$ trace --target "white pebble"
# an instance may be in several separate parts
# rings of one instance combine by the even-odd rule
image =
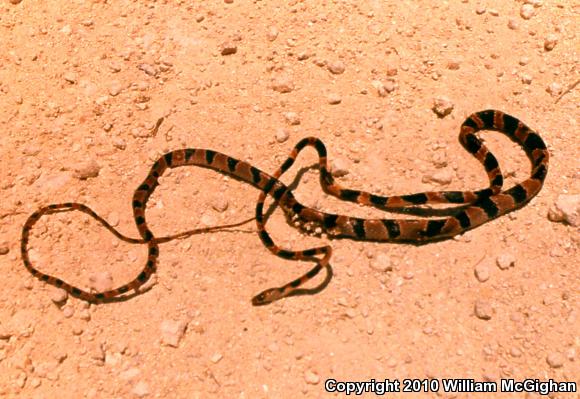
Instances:
[[[507,254],[500,254],[496,259],[496,263],[498,267],[502,270],[505,270],[511,267],[515,266],[516,259],[514,255],[509,253],[505,253]]]
[[[178,347],[180,341],[184,335],[187,326],[187,322],[183,321],[165,320],[161,323],[160,329],[161,335],[161,341],[163,345],[174,347]]]
[[[441,118],[446,116],[450,114],[454,108],[454,104],[452,103],[450,99],[444,96],[434,98],[432,110]]]
[[[284,117],[289,124],[292,125],[299,125],[300,123],[300,119],[297,113],[293,112],[286,112],[285,114],[284,112]]]
[[[276,132],[275,138],[278,143],[282,143],[288,140],[289,136],[289,132],[285,129],[281,128],[278,128]]]
[[[308,370],[307,372],[306,370],[304,377],[305,377],[305,381],[309,384],[314,385],[318,384],[320,380],[320,378],[315,372]]]
[[[553,353],[548,354],[546,358],[546,361],[551,368],[559,368],[563,366],[564,362],[564,358],[561,354],[556,352],[551,352]]]
[[[349,172],[347,168],[347,164],[345,160],[341,158],[333,158],[330,163],[330,169],[332,176],[337,177],[346,176]]]
[[[142,398],[148,395],[149,395],[149,389],[147,384],[143,381],[138,381],[134,387],[133,386],[132,392],[136,397]]]
[[[86,161],[81,162],[75,165],[74,170],[73,176],[78,179],[85,180],[89,178],[93,178],[98,176],[100,169],[99,164],[95,160],[91,159]]]
[[[105,272],[101,272],[93,273],[89,278],[90,286],[98,292],[102,292],[107,291],[113,289],[113,278],[111,272],[107,271],[103,271]]]
[[[371,260],[370,263],[370,267],[375,270],[382,272],[390,271],[393,270],[393,267],[389,256],[383,253],[379,253],[376,258]]]
[[[481,264],[476,265],[474,271],[476,277],[479,282],[483,282],[487,281],[490,277],[490,271],[488,265],[484,263],[479,263]]]
[[[554,49],[554,48],[558,42],[558,36],[554,34],[549,34],[545,39],[544,44],[544,48],[546,51],[550,51]]]
[[[342,100],[340,96],[341,95],[339,95],[335,93],[332,93],[327,96],[327,100],[329,104],[333,105],[340,104]]]
[[[491,304],[489,302],[481,300],[479,300],[475,302],[474,308],[474,312],[476,316],[480,319],[485,320],[487,320],[491,319],[493,311]]]
[[[223,357],[223,355],[219,353],[215,353],[211,358],[212,363],[217,364]]]
[[[272,89],[280,93],[288,93],[294,90],[294,84],[288,75],[280,75],[274,79],[272,85]]]
[[[561,94],[563,89],[561,85],[560,84],[556,82],[552,82],[547,88],[546,90],[549,94],[553,96],[557,96]]]
[[[273,41],[277,38],[279,33],[277,28],[275,27],[270,27],[267,33],[267,38],[269,41]]]
[[[327,66],[328,70],[333,74],[340,74],[344,73],[345,69],[345,65],[342,61],[338,60],[337,61],[333,61],[328,63]]]
[[[551,207],[548,213],[549,220],[556,222],[563,222],[575,227],[580,226],[580,194],[570,195],[563,194],[558,196],[557,200]]]
[[[523,4],[520,10],[520,16],[524,19],[528,20],[534,16],[535,12],[534,8],[532,5],[528,4]]]
[[[447,185],[451,183],[453,179],[453,170],[448,167],[438,170],[434,171],[431,173],[423,176],[422,181],[424,183],[434,183],[440,185]]]

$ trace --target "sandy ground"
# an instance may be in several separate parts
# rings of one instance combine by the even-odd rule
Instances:
[[[566,92],[578,79],[578,27],[580,4],[570,0],[502,1],[240,1],[2,1],[0,8],[0,122],[1,126],[0,277],[0,398],[123,398],[127,397],[190,398],[271,398],[344,396],[325,392],[325,380],[350,381],[467,378],[483,381],[538,379],[580,383],[578,228],[547,219],[548,211],[560,194],[580,194],[578,119],[579,87]],[[264,249],[252,222],[234,231],[198,235],[162,245],[159,266],[150,290],[125,302],[91,306],[33,278],[22,265],[19,251],[21,227],[29,214],[45,204],[72,201],[86,203],[127,235],[138,236],[132,219],[131,196],[157,157],[167,151],[184,147],[210,148],[246,160],[265,171],[274,172],[300,138],[313,134],[325,142],[335,168],[343,169],[342,185],[383,194],[401,194],[444,189],[478,189],[487,184],[480,164],[457,143],[460,123],[472,112],[489,108],[500,109],[519,118],[542,134],[552,154],[547,181],[539,195],[525,207],[452,240],[420,246],[334,240],[332,281],[317,295],[292,297],[261,308],[251,307],[250,298],[264,289],[283,284],[307,271],[311,264],[281,260]],[[84,214],[66,213],[43,218],[34,228],[30,255],[40,269],[82,287],[117,286],[134,278],[144,264],[146,246],[126,244]],[[149,204],[148,221],[157,236],[197,227],[236,222],[252,216],[258,192],[252,187],[204,168],[180,168],[165,176]],[[350,215],[375,216],[381,213],[327,197],[319,188],[316,170],[307,170],[295,193],[303,203]],[[529,176],[529,163],[520,149],[499,133],[484,134],[508,179],[506,187]],[[274,237],[283,246],[300,249],[325,240],[302,237],[277,211],[268,226]],[[388,398],[483,398],[485,394],[451,393],[387,393]],[[313,151],[307,151],[283,181],[292,182],[297,171],[316,162]],[[451,113],[441,119],[431,110],[436,99],[443,97]],[[538,393],[496,393],[497,398],[534,398]],[[578,393],[552,394],[551,398],[579,398]],[[162,115],[165,119],[156,135],[150,131]]]

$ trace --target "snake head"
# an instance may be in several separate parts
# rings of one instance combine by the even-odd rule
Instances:
[[[275,301],[282,297],[283,291],[277,288],[270,288],[260,293],[252,298],[252,306],[261,306],[266,305]]]

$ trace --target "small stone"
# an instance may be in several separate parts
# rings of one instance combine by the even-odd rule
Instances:
[[[521,77],[522,83],[527,84],[531,84],[532,80],[532,77],[530,75],[526,74],[522,74]]]
[[[227,4],[233,4],[234,1],[232,0],[225,0],[223,1]]]
[[[376,258],[371,260],[370,265],[371,268],[380,272],[383,272],[392,271],[393,269],[392,263],[389,256],[383,253],[379,253]]]
[[[450,70],[459,70],[460,66],[460,62],[457,60],[449,60],[447,64],[447,68]]]
[[[558,36],[554,34],[549,34],[545,39],[544,44],[544,48],[546,51],[550,51],[554,49],[554,48],[558,42]]]
[[[490,271],[488,265],[484,263],[479,263],[481,264],[476,265],[474,271],[474,273],[476,277],[479,282],[483,282],[487,281],[490,277]]]
[[[289,76],[285,75],[281,75],[274,79],[272,85],[272,89],[280,93],[288,93],[294,90],[294,85],[292,81]]]
[[[225,42],[220,45],[220,51],[221,55],[231,55],[236,53],[237,51],[237,46],[231,42]]]
[[[329,104],[333,105],[340,104],[342,100],[340,96],[341,95],[335,94],[337,93],[332,93],[327,96],[327,100]]]
[[[276,132],[275,138],[278,143],[282,143],[288,140],[289,136],[289,132],[285,129],[279,128]]]
[[[212,202],[212,208],[220,213],[226,211],[229,205],[229,204],[226,198],[222,197],[218,197],[215,201]]]
[[[146,73],[147,75],[155,77],[157,75],[157,71],[153,65],[145,63],[142,63],[137,66],[138,69]]]
[[[476,14],[481,15],[485,13],[486,11],[486,10],[485,6],[481,5],[477,6],[475,10]]]
[[[148,384],[145,382],[141,380],[136,383],[132,390],[132,393],[139,398],[141,398],[145,397],[149,395],[149,391]]]
[[[520,10],[520,15],[523,19],[528,20],[534,16],[535,12],[533,5],[529,4],[523,4]]]
[[[98,292],[104,292],[113,289],[113,278],[111,272],[107,271],[103,271],[105,272],[100,272],[94,273],[89,277],[89,281],[91,284],[91,288]]]
[[[160,328],[161,332],[161,341],[163,345],[174,347],[178,347],[180,341],[184,335],[188,323],[184,321],[164,320],[161,324]]]
[[[378,95],[381,97],[386,97],[388,93],[387,92],[382,82],[377,80],[373,80],[371,83],[373,87],[377,90]]]
[[[85,180],[89,178],[93,178],[98,176],[100,169],[99,164],[95,160],[91,159],[87,161],[81,162],[75,165],[74,170],[73,176],[78,179]]]
[[[315,385],[319,383],[320,379],[320,378],[317,374],[312,371],[308,370],[309,371],[306,371],[304,376],[305,378],[306,383],[310,384],[311,385]]]
[[[7,242],[1,242],[0,245],[0,255],[5,255],[9,253],[9,246]]]
[[[328,70],[333,74],[340,74],[344,73],[345,69],[345,65],[342,61],[338,60],[337,61],[333,61],[328,63],[327,66]]]
[[[66,301],[68,297],[68,293],[64,289],[53,287],[51,287],[50,292],[50,298],[54,303],[58,305],[62,304]]]
[[[119,213],[117,211],[113,211],[109,214],[108,219],[108,220],[111,225],[112,226],[116,227],[119,223],[120,219]]]
[[[522,356],[522,351],[517,347],[512,347],[510,350],[510,355],[515,358],[518,358]]]
[[[347,164],[345,160],[341,158],[334,158],[331,161],[330,165],[330,169],[332,176],[337,177],[346,176],[349,172],[347,168]]]
[[[300,123],[300,119],[297,113],[293,112],[286,112],[285,114],[284,112],[284,117],[289,124],[292,125],[299,125]]]
[[[508,28],[512,30],[517,30],[519,26],[519,24],[517,20],[513,18],[508,20]]]
[[[559,83],[555,82],[552,82],[546,89],[546,90],[550,95],[555,96],[559,96],[562,92],[563,88],[562,87]]]
[[[502,270],[505,270],[511,267],[515,266],[516,259],[514,255],[509,253],[505,254],[503,254],[499,255],[496,259],[496,263],[498,267]]]
[[[212,363],[217,364],[223,357],[223,355],[219,353],[215,353],[211,358]]]
[[[564,358],[561,354],[556,352],[551,352],[553,353],[548,354],[546,358],[546,361],[548,365],[552,368],[561,368],[564,364]]]
[[[554,222],[563,222],[575,227],[580,226],[580,194],[571,195],[567,194],[563,194],[558,196],[557,200],[551,207],[548,213],[548,219]]]
[[[9,0],[11,4],[15,5],[20,3],[22,0]]]
[[[449,168],[445,168],[438,170],[434,171],[431,173],[423,176],[422,181],[424,183],[434,183],[440,185],[447,185],[451,183],[453,179],[453,169]]]
[[[272,42],[273,41],[277,38],[279,33],[277,28],[275,27],[270,27],[267,33],[267,39]]]
[[[113,146],[121,150],[127,149],[126,148],[127,145],[125,140],[121,138],[117,138],[113,140]]]
[[[76,74],[72,72],[66,72],[63,76],[64,80],[71,84],[76,84],[78,79]]]
[[[499,11],[498,11],[495,9],[489,9],[488,12],[490,15],[495,16],[499,16]]]
[[[487,320],[491,319],[493,311],[491,304],[489,302],[481,300],[475,301],[474,312],[476,316],[476,317],[483,320]]]
[[[450,114],[454,108],[454,105],[449,98],[442,96],[434,99],[432,110],[438,115],[438,117],[442,118]]]
[[[114,81],[109,88],[109,94],[114,97],[115,96],[116,96],[122,91],[122,87],[120,83],[118,81]]]

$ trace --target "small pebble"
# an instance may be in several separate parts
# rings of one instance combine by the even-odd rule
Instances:
[[[293,112],[286,112],[285,114],[284,112],[284,117],[289,124],[292,125],[299,125],[300,123],[300,119],[297,113]]]
[[[562,93],[563,89],[561,85],[560,84],[556,82],[552,82],[547,88],[546,90],[550,95],[554,96],[558,96]]]
[[[235,54],[237,51],[237,46],[231,42],[225,42],[220,45],[220,53],[225,56]]]
[[[10,0],[10,3],[15,5],[20,3],[22,0]]]
[[[442,168],[444,169],[436,170],[429,174],[423,176],[422,181],[424,183],[434,183],[440,185],[447,185],[451,183],[453,179],[453,170],[450,168]]]
[[[560,368],[563,366],[564,362],[564,358],[561,354],[556,352],[551,352],[553,353],[548,354],[546,358],[546,361],[551,368]]]
[[[485,13],[486,11],[486,10],[485,6],[481,5],[480,5],[478,6],[477,6],[475,11],[476,13],[476,14],[480,15]]]
[[[223,355],[219,353],[215,353],[211,358],[212,363],[217,364],[223,357]]]
[[[277,38],[279,33],[277,28],[275,27],[270,27],[267,33],[267,38],[269,41],[273,41]]]
[[[479,282],[483,282],[487,281],[490,277],[490,271],[488,265],[484,263],[479,263],[481,264],[476,265],[474,271],[476,277]]]
[[[511,267],[515,266],[516,259],[514,255],[512,254],[507,253],[505,254],[500,254],[496,259],[496,263],[498,267],[502,270],[505,270]]]
[[[132,390],[132,393],[139,398],[141,398],[145,397],[149,395],[149,391],[148,384],[145,382],[141,380],[136,383]]]
[[[218,198],[212,202],[212,208],[220,213],[226,211],[229,205],[229,204],[226,198],[222,197]]]
[[[522,83],[527,84],[531,84],[532,80],[532,77],[530,75],[526,74],[522,74],[521,77]]]
[[[475,302],[474,311],[476,317],[483,320],[487,320],[491,319],[493,310],[491,305],[488,301],[479,300]]]
[[[148,75],[153,77],[157,75],[157,72],[155,68],[151,65],[146,63],[142,63],[137,66],[138,69],[144,72]]]
[[[78,179],[85,180],[89,178],[93,178],[98,176],[100,169],[99,164],[95,160],[91,159],[89,160],[80,162],[74,166],[74,171],[73,176]]]
[[[460,66],[460,62],[457,60],[449,60],[447,63],[447,68],[450,70],[459,70]]]
[[[575,227],[580,226],[580,194],[571,195],[567,194],[563,194],[558,196],[557,200],[551,207],[548,213],[548,219],[554,222],[563,222]]]
[[[76,74],[72,72],[66,72],[63,76],[63,77],[68,83],[72,84],[76,84],[78,79]]]
[[[327,95],[327,100],[329,104],[333,105],[340,104],[342,100],[340,96],[340,95],[334,93]]]
[[[108,216],[108,220],[111,225],[112,226],[116,227],[119,223],[120,219],[119,213],[116,211],[112,211]]]
[[[93,273],[89,278],[90,286],[98,292],[102,292],[107,291],[113,289],[113,278],[111,272],[107,271],[103,271],[105,272],[101,272]]]
[[[272,85],[272,89],[280,93],[288,93],[294,90],[294,84],[288,75],[281,75],[274,79]]]
[[[523,19],[528,20],[534,16],[535,12],[533,5],[529,4],[523,4],[520,10],[520,15]]]
[[[122,91],[122,87],[120,83],[117,81],[115,82],[113,82],[109,88],[109,94],[114,97],[115,96],[116,96]]]
[[[68,293],[64,289],[53,287],[51,287],[50,292],[50,298],[54,303],[58,305],[62,304],[66,301],[68,297]]]
[[[9,253],[9,246],[7,242],[3,242],[1,243],[0,244],[0,255],[5,255]]]
[[[160,329],[161,335],[161,343],[164,345],[174,347],[178,347],[180,341],[184,335],[187,326],[187,322],[183,321],[165,320],[161,323]]]
[[[327,66],[328,70],[333,74],[340,74],[344,73],[345,69],[345,65],[342,61],[338,60],[337,61],[333,61],[328,63]]]
[[[349,172],[347,168],[347,163],[341,158],[334,158],[332,159],[330,165],[330,169],[332,176],[337,177],[346,176]]]
[[[449,98],[442,96],[434,99],[433,104],[432,110],[438,115],[438,117],[442,118],[450,114],[454,108],[454,105]]]
[[[305,378],[306,383],[310,384],[311,385],[315,385],[319,383],[320,379],[320,377],[315,373],[309,370],[307,371],[306,371],[304,376]]]
[[[281,128],[278,128],[276,132],[275,138],[278,143],[282,143],[288,140],[289,136],[289,132],[285,129]]]
[[[487,11],[489,12],[488,13],[493,16],[499,16],[499,12],[495,9],[491,9]]]
[[[545,38],[544,45],[544,49],[547,51],[549,51],[553,50],[556,45],[558,41],[558,36],[554,34],[550,34]]]
[[[382,272],[391,271],[393,270],[393,268],[390,257],[383,253],[379,253],[376,258],[371,260],[370,263],[370,267],[375,270]]]
[[[519,24],[517,20],[512,18],[513,19],[509,19],[508,24],[508,28],[512,30],[517,30],[519,26]]]

